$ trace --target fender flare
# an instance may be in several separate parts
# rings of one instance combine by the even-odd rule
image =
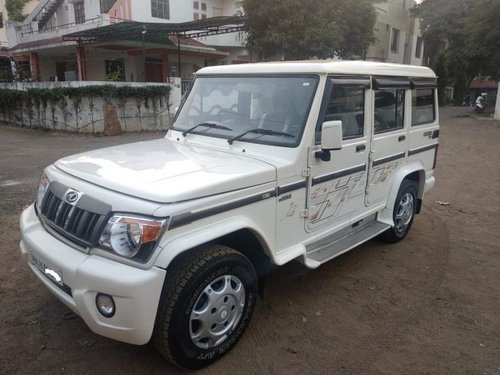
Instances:
[[[424,193],[426,177],[425,176],[425,169],[423,165],[419,160],[415,160],[398,169],[391,181],[391,187],[388,195],[386,207],[378,213],[377,220],[389,225],[394,226],[393,215],[394,204],[402,182],[407,176],[418,171],[419,175],[418,199],[422,199]]]
[[[188,231],[184,231],[169,238],[169,231],[164,232],[165,240],[160,243],[160,249],[159,254],[155,261],[155,266],[165,269],[167,269],[170,263],[180,254],[214,240],[241,230],[250,230],[261,244],[266,255],[274,262],[274,257],[269,246],[269,241],[263,231],[261,231],[254,221],[247,217],[243,216],[235,216],[201,227],[193,227],[193,229]]]

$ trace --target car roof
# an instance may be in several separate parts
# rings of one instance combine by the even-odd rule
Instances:
[[[354,74],[386,76],[423,77],[436,78],[435,74],[430,68],[426,67],[410,65],[364,61],[326,60],[318,61],[291,61],[269,62],[229,65],[212,66],[203,68],[196,73],[196,75],[229,74],[301,74]]]

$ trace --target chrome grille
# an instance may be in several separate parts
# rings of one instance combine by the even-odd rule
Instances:
[[[49,190],[44,198],[41,211],[46,223],[54,229],[79,244],[85,246],[90,246],[95,245],[99,235],[101,226],[105,223],[106,216],[83,209],[72,205],[66,202]]]

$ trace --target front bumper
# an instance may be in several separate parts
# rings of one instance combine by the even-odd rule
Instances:
[[[142,270],[94,255],[87,254],[67,245],[47,232],[40,223],[32,205],[23,212],[20,219],[20,225],[22,237],[20,244],[21,255],[35,274],[55,296],[82,318],[92,331],[100,335],[128,343],[140,345],[147,343],[151,338],[159,300],[165,276],[165,270],[156,267],[146,270]],[[113,317],[107,318],[100,314],[95,303],[97,293],[103,293],[112,296],[115,302],[116,311]],[[58,283],[50,276],[53,271],[63,279]],[[52,271],[43,273],[40,269],[40,264]]]

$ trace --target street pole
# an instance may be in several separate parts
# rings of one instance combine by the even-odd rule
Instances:
[[[181,79],[182,81],[181,66],[181,46],[180,48],[181,39],[180,34],[177,34],[178,42],[177,46],[178,58],[178,64],[179,76]]]

